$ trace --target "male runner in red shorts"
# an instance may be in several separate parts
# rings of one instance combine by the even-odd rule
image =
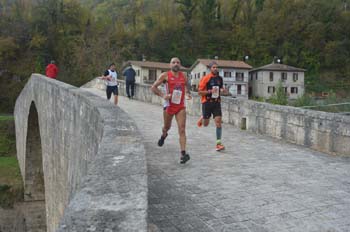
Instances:
[[[165,100],[170,101],[165,111],[164,118],[164,125],[162,129],[162,133],[161,137],[158,142],[158,146],[163,146],[165,140],[171,127],[171,123],[174,116],[177,122],[178,127],[179,139],[181,150],[181,154],[180,163],[185,163],[191,158],[186,152],[186,120],[185,97],[185,92],[188,97],[191,98],[191,94],[188,85],[188,81],[186,75],[180,71],[181,62],[180,62],[179,58],[173,57],[170,62],[170,66],[171,70],[167,72],[162,73],[152,86],[151,89],[155,94],[161,97]],[[167,83],[168,89],[167,95],[157,88],[163,83]]]

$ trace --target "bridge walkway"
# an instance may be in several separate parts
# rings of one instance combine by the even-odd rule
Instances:
[[[179,163],[179,149],[176,120],[163,147],[157,147],[157,141],[160,136],[162,123],[162,110],[160,106],[120,97],[119,106],[129,114],[135,121],[143,136],[147,152],[149,192],[149,215],[150,231],[186,232],[191,231],[253,231],[300,232],[313,231],[317,232],[350,231],[350,158],[332,156],[274,139],[242,131],[228,124],[223,124],[223,142],[226,147],[224,152],[215,152],[215,128],[212,120],[208,128],[196,128],[196,117],[187,116],[187,137],[188,151],[192,159],[184,165]],[[105,93],[99,90],[89,90],[105,98]]]

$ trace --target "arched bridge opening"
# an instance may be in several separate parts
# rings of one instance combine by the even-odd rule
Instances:
[[[28,121],[26,145],[25,165],[24,188],[24,199],[26,203],[35,202],[36,207],[36,211],[39,209],[43,210],[45,212],[36,212],[36,215],[46,215],[45,209],[45,185],[43,169],[43,158],[41,141],[40,130],[39,126],[38,113],[34,102],[32,102],[30,106]],[[39,216],[36,220],[35,227],[41,231],[46,231],[46,216],[43,219]],[[39,204],[42,207],[38,207]]]

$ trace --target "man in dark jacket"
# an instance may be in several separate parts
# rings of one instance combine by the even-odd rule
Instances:
[[[134,69],[133,69],[131,64],[129,63],[128,63],[126,68],[123,73],[123,76],[125,76],[126,88],[126,92],[129,99],[134,97],[135,79],[136,73]],[[131,96],[130,93],[130,87],[131,89]]]

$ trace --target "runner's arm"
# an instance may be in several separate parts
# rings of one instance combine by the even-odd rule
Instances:
[[[100,79],[105,80],[111,80],[111,76],[110,78],[108,70],[106,70],[103,75],[103,76],[100,77]]]
[[[189,97],[190,100],[192,97],[191,92],[191,88],[190,81],[189,81],[187,76],[184,72],[185,81],[186,81],[185,90],[187,97]]]
[[[210,78],[206,78],[206,76],[205,76],[201,78],[199,83],[198,94],[201,96],[205,96],[211,93],[211,90],[207,90],[206,86],[209,79]]]
[[[224,94],[228,94],[228,89],[227,89],[224,87],[220,89],[220,92]]]
[[[221,81],[220,92],[224,94],[228,94],[228,88],[227,90],[223,84],[223,79],[221,76]]]
[[[151,91],[155,94],[163,98],[165,98],[166,97],[164,93],[162,93],[162,91],[158,89],[159,86],[167,81],[167,73],[165,72],[166,73],[162,73],[159,77],[154,83],[151,88]]]

